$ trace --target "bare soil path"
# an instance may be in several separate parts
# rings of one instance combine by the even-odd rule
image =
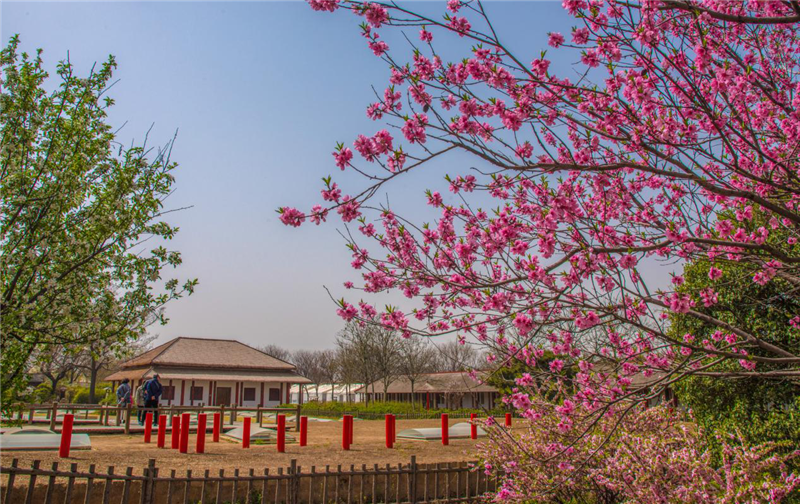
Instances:
[[[49,467],[54,462],[60,462],[66,470],[69,463],[78,463],[82,469],[94,463],[100,471],[112,465],[118,468],[133,467],[137,474],[146,466],[149,459],[154,458],[159,468],[181,471],[190,469],[197,474],[208,468],[215,474],[220,469],[230,470],[255,468],[262,472],[264,468],[288,467],[293,458],[305,469],[315,465],[318,471],[328,465],[334,470],[339,464],[344,468],[363,465],[408,463],[411,455],[416,455],[418,463],[454,462],[476,460],[474,447],[479,441],[464,439],[450,440],[450,446],[443,446],[440,441],[420,441],[398,440],[393,450],[385,448],[384,421],[364,421],[354,422],[354,443],[349,451],[343,451],[341,445],[342,426],[340,421],[322,422],[310,421],[308,428],[308,446],[301,448],[297,443],[287,443],[285,453],[278,453],[275,445],[253,445],[248,449],[242,449],[241,444],[222,439],[220,443],[212,443],[208,433],[205,454],[194,453],[196,435],[192,433],[189,439],[189,454],[180,454],[177,450],[156,448],[154,431],[152,444],[144,444],[142,434],[91,435],[92,449],[88,451],[73,451],[69,459],[59,459],[56,451],[13,451],[1,453],[2,465],[8,466],[13,458],[17,458],[21,467],[29,467],[33,460],[42,460],[42,467]],[[397,430],[422,427],[439,427],[439,420],[397,420]],[[290,431],[291,436],[298,437],[298,433]]]

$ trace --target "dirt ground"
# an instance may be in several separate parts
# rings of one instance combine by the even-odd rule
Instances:
[[[348,452],[341,448],[342,423],[337,421],[325,422],[310,421],[308,425],[308,445],[302,448],[296,443],[287,443],[285,453],[278,453],[275,445],[254,445],[244,450],[239,443],[223,439],[218,443],[212,443],[208,434],[204,454],[194,453],[196,437],[192,432],[189,441],[189,454],[180,454],[177,450],[156,448],[154,432],[152,444],[145,444],[141,435],[91,435],[92,449],[85,451],[73,451],[69,459],[59,459],[57,451],[17,451],[0,453],[3,466],[8,466],[13,458],[19,459],[19,466],[30,467],[32,460],[40,460],[43,468],[49,468],[53,462],[59,462],[62,469],[67,469],[70,463],[78,463],[80,470],[86,470],[90,464],[96,464],[96,470],[103,471],[113,465],[117,473],[124,472],[124,468],[133,467],[135,474],[139,474],[152,457],[161,471],[176,469],[178,474],[189,468],[195,474],[201,474],[208,468],[213,475],[223,468],[228,473],[237,468],[245,472],[251,468],[261,472],[266,468],[289,467],[291,459],[296,459],[298,465],[308,470],[312,465],[322,471],[328,464],[333,471],[339,464],[343,467],[379,464],[408,464],[411,455],[416,455],[418,463],[456,462],[475,459],[474,447],[477,442],[469,439],[450,439],[450,446],[443,446],[440,441],[415,441],[398,439],[393,450],[385,448],[384,421],[354,421],[354,443]],[[397,420],[397,432],[410,428],[440,426],[439,420]],[[299,433],[291,431],[287,433],[297,438]],[[169,447],[169,434],[166,441]]]

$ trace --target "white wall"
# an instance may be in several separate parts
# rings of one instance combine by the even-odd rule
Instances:
[[[275,407],[284,402],[288,384],[282,384],[278,382],[265,382],[263,386],[263,407]],[[261,403],[262,382],[246,381],[240,389],[240,403],[242,407],[258,407]],[[192,384],[191,380],[186,380],[183,396],[183,405],[211,405],[211,382],[207,380],[195,380],[194,386],[203,388],[201,400],[191,401],[190,396]],[[172,384],[176,390],[172,402],[162,397],[159,405],[181,405],[181,396],[182,380],[173,379]],[[237,382],[229,381],[215,381],[215,388],[230,388],[230,404],[236,404],[237,394],[236,390]],[[280,399],[276,401],[269,401],[269,391],[271,387],[281,391]],[[243,400],[244,388],[255,388],[255,397],[251,400]],[[169,380],[162,380],[162,386],[169,386]]]

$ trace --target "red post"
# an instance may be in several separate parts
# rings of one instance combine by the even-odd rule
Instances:
[[[204,453],[206,431],[207,415],[202,413],[198,415],[197,435],[196,444],[196,453]]]
[[[171,449],[179,449],[180,431],[180,422],[181,424],[180,416],[174,415],[172,418],[171,444]]]
[[[350,445],[354,444],[354,419],[353,415],[348,415],[349,419],[348,418],[349,431],[348,429],[349,443]]]
[[[448,414],[441,414],[441,425],[442,433],[441,431],[442,441],[442,445],[449,445],[449,427]]]
[[[299,444],[301,447],[307,445],[307,436],[308,416],[301,416],[300,421],[300,437]]]
[[[65,458],[69,457],[71,444],[74,416],[71,414],[66,414],[63,419],[61,434],[61,439],[59,451],[59,457]]]
[[[507,427],[511,427],[512,425],[512,414],[510,413],[505,413],[505,426]]]
[[[282,414],[277,415],[277,450],[281,453],[285,452],[285,429],[286,417]]]
[[[386,448],[393,449],[393,445],[392,420],[392,414],[385,414],[385,438]]]
[[[476,416],[478,416],[474,413],[471,413],[470,416],[471,429],[470,431],[471,439],[477,439],[477,421]]]
[[[167,415],[160,415],[159,418],[157,438],[157,448],[164,448],[165,446],[166,427],[167,419]]]
[[[190,426],[190,413],[183,413],[181,416],[180,443],[179,453],[188,453],[188,442]]]
[[[251,419],[250,417],[245,417],[244,420],[243,432],[242,445],[243,448],[249,448],[250,446]]]
[[[145,443],[150,443],[151,441],[152,428],[153,418],[153,412],[148,412],[145,417],[145,421],[144,440]]]
[[[216,411],[213,415],[213,429],[212,442],[219,442],[220,437],[221,423],[221,413]]]
[[[349,432],[349,415],[344,415],[342,419],[342,446],[343,450],[349,450],[350,446],[349,439],[350,439]]]

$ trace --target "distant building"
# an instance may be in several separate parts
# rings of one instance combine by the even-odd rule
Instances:
[[[106,378],[115,384],[127,377],[135,387],[159,373],[164,391],[159,404],[166,405],[237,405],[247,407],[271,407],[290,402],[291,385],[310,383],[311,381],[297,374],[295,366],[234,340],[179,337],[122,363],[117,371]]]
[[[469,372],[442,372],[421,375],[415,380],[413,396],[415,404],[421,404],[427,408],[442,408],[457,409],[461,408],[492,409],[501,395],[495,387],[472,378]],[[407,376],[400,376],[391,382],[386,392],[386,401],[412,402],[411,382]],[[367,386],[357,389],[356,393],[364,394],[366,400],[371,401],[384,399],[383,381],[377,381]]]
[[[310,401],[327,402],[361,402],[363,399],[361,393],[356,393],[356,390],[362,387],[363,383],[343,384],[345,383],[325,384],[312,384],[303,385],[299,384],[291,386],[291,403],[296,404],[302,404]]]

